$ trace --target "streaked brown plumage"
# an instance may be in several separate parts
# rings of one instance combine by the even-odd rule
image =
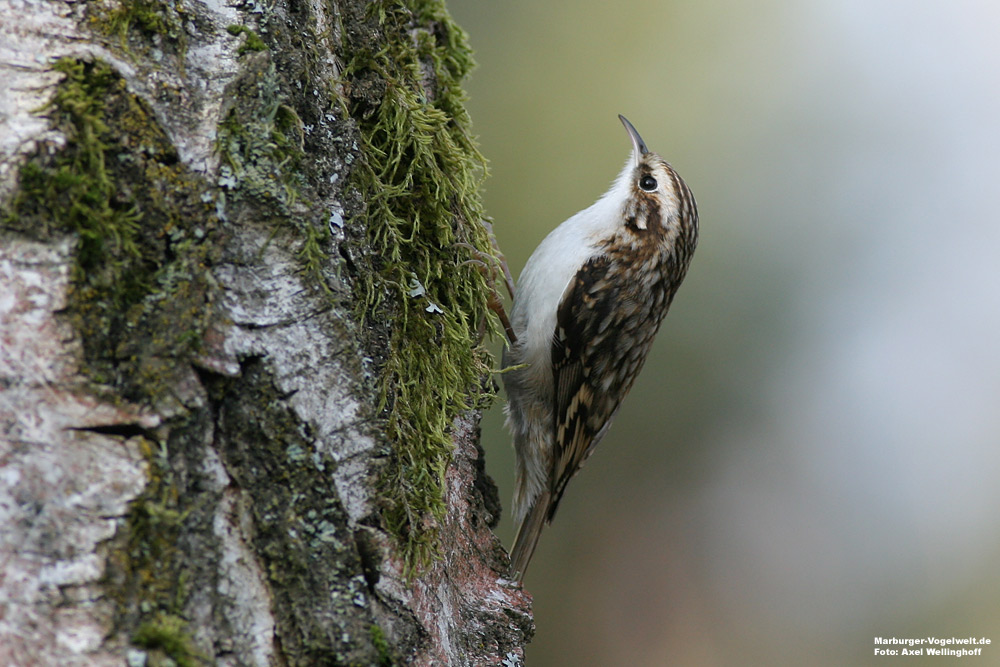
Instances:
[[[697,208],[691,192],[670,165],[648,149],[630,123],[620,116],[633,142],[633,154],[609,191],[595,204],[567,220],[546,237],[529,259],[516,287],[511,323],[516,340],[504,354],[505,366],[527,366],[503,374],[508,397],[507,424],[512,433],[517,460],[514,517],[519,526],[511,556],[511,576],[522,579],[544,525],[552,519],[567,484],[601,440],[644,363],[654,337],[687,270],[698,240]]]

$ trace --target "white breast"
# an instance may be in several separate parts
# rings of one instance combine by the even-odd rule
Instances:
[[[612,235],[621,223],[621,210],[630,187],[630,176],[634,161],[631,157],[609,191],[590,207],[579,212],[562,223],[547,236],[531,255],[518,281],[514,301],[511,321],[522,352],[520,363],[547,365],[550,358],[552,339],[555,331],[558,306],[569,283],[588,259],[596,254],[598,244]]]

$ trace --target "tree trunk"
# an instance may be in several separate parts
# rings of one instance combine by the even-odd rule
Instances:
[[[478,444],[479,410],[492,399],[491,360],[481,346],[484,330],[496,330],[487,310],[493,252],[477,194],[483,165],[469,134],[460,83],[471,63],[464,36],[437,1],[284,0],[230,4],[182,0],[28,3],[0,0],[0,426],[0,665],[519,665],[532,628],[529,597],[504,577],[508,558],[491,530],[501,511]]]

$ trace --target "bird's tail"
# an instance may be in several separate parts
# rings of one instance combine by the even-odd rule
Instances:
[[[549,510],[551,495],[547,490],[537,498],[519,525],[510,554],[511,567],[510,576],[518,582],[522,581],[527,567],[531,559],[546,521]]]

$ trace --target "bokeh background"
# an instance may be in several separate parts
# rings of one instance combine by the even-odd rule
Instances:
[[[997,643],[969,664],[1000,664],[1000,5],[993,0],[632,1],[447,0],[452,14],[470,34],[479,65],[468,84],[474,128],[491,165],[485,200],[515,277],[547,231],[603,193],[626,159],[630,144],[615,114],[628,115],[650,147],[671,160],[698,197],[702,226],[700,247],[646,366],[607,437],[569,488],[553,526],[544,534],[525,584],[534,595],[537,636],[526,652],[529,666],[796,665],[887,664],[874,656],[874,637],[985,636]],[[499,405],[486,419],[487,466],[509,504],[513,460]],[[507,515],[497,532],[509,546],[513,530]],[[952,664],[953,658],[923,658],[906,664]]]

